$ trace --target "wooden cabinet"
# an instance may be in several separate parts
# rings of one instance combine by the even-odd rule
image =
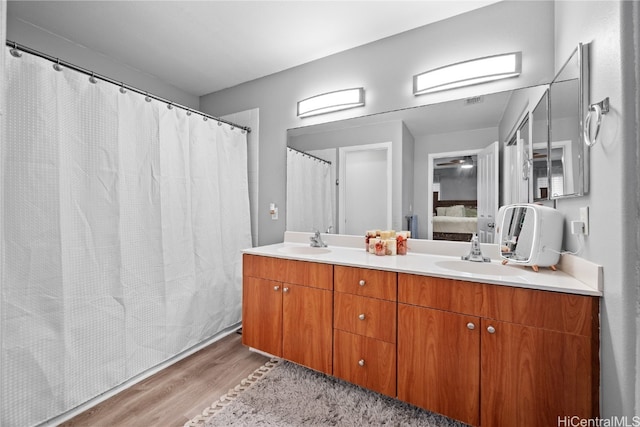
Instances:
[[[332,362],[333,265],[331,265],[250,255],[244,254],[243,259],[243,344],[325,373],[332,374]]]
[[[485,427],[557,425],[559,417],[576,416],[583,420],[599,417],[599,383],[598,298],[368,269],[250,255],[244,255],[243,314],[243,344],[334,376],[472,425]]]
[[[396,301],[397,287],[396,273],[349,267],[336,266],[334,270],[334,375],[351,382],[392,397],[396,397],[396,335],[397,305]]]
[[[417,406],[443,414],[471,425],[479,425],[480,383],[480,319],[476,317],[404,304],[398,304],[398,371],[397,376],[398,398]]]
[[[556,425],[558,418],[571,414],[586,419],[598,417],[598,298],[403,274],[398,275],[398,398],[474,425],[491,426],[527,426]]]

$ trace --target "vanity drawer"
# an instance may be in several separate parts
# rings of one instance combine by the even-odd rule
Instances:
[[[490,285],[483,285],[484,291],[483,317],[539,328],[579,335],[588,336],[597,333],[598,323],[599,299],[596,297],[520,288],[508,286]]]
[[[334,288],[337,292],[341,292],[392,301],[396,301],[397,297],[397,273],[385,271],[360,268],[340,266],[334,266]]]
[[[334,331],[334,366],[333,375],[347,381],[392,397],[396,397],[396,345],[394,344],[338,330]]]
[[[402,303],[471,315],[480,316],[482,312],[483,288],[482,284],[442,278],[407,274],[398,274],[398,301]]]
[[[396,343],[396,322],[397,318],[396,314],[397,304],[393,302],[343,293],[336,292],[334,295],[334,328],[392,343]]]
[[[245,254],[243,256],[243,274],[247,276],[312,287],[329,290],[333,290],[333,265],[311,262],[283,259],[273,257]]]
[[[595,297],[498,285],[476,283],[457,280],[406,274],[398,274],[398,300],[402,303],[431,308],[535,327],[581,335],[590,335],[597,326],[599,300]]]

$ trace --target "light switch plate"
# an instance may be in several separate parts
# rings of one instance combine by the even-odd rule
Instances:
[[[586,206],[580,208],[580,217],[579,221],[581,221],[584,225],[584,230],[583,234],[585,235],[589,235],[589,208],[590,207]]]

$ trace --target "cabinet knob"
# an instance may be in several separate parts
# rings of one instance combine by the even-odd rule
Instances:
[[[357,317],[361,320],[365,320],[365,315],[366,314],[362,313]]]
[[[468,322],[470,323],[466,323],[468,324],[466,325],[468,329],[473,330],[475,329],[475,324],[472,322]]]
[[[288,293],[289,292],[289,288],[288,287],[284,287],[283,290],[284,293]]]
[[[362,279],[359,281],[359,285],[361,286],[364,286],[366,283],[364,279]]]
[[[496,330],[493,326],[489,326],[488,325],[487,330],[490,334],[494,334],[496,331]]]
[[[360,359],[358,363],[361,367],[365,366],[365,361],[366,360],[362,359],[361,360]]]
[[[278,291],[280,290],[280,286],[277,285],[273,287],[274,291]]]

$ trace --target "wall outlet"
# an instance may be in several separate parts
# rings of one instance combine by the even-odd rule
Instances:
[[[579,221],[583,223],[584,224],[583,229],[583,234],[585,235],[589,235],[589,208],[590,207],[586,206],[585,207],[581,207],[579,211],[580,215]]]
[[[278,218],[278,208],[276,204],[274,203],[270,203],[270,208],[269,210],[271,217],[272,220],[277,220]]]

